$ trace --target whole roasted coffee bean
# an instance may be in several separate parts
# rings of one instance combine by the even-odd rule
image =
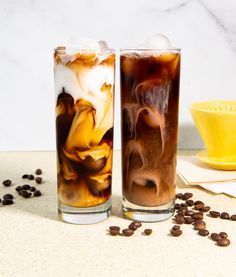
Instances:
[[[142,225],[143,224],[139,221],[133,221],[134,225],[138,228],[140,228]]]
[[[152,229],[145,229],[144,231],[145,235],[150,235],[152,233]]]
[[[188,192],[184,193],[184,195],[182,196],[182,200],[187,200],[193,197],[193,194],[189,192]]]
[[[6,181],[5,179],[2,183],[5,187],[9,187],[12,183],[12,181],[8,179]]]
[[[217,241],[222,238],[221,237],[219,234],[215,233],[211,233],[211,238],[213,241]]]
[[[30,185],[26,184],[22,186],[22,189],[25,190],[29,190],[30,189]]]
[[[210,211],[210,213],[209,213],[211,217],[216,218],[220,217],[220,212],[214,211]]]
[[[201,209],[199,210],[202,212],[208,212],[210,210],[210,206],[205,206]]]
[[[230,218],[232,221],[236,221],[236,214],[232,215],[231,216]]]
[[[195,207],[194,205],[195,209],[199,210],[203,209],[205,205],[203,204],[205,203],[198,203],[200,204],[196,204]]]
[[[37,175],[41,175],[42,174],[42,170],[40,169],[36,169],[35,174]]]
[[[171,231],[170,232],[172,236],[177,237],[181,235],[182,235],[182,230],[178,229],[171,229]]]
[[[176,195],[177,200],[178,199],[182,199],[183,193],[179,193],[177,194]]]
[[[43,180],[41,177],[37,177],[36,176],[35,181],[37,184],[41,184]]]
[[[24,189],[20,190],[19,193],[18,191],[19,195],[23,196],[29,193],[28,192],[27,190],[22,190]]]
[[[180,208],[180,204],[176,203],[175,206],[175,210],[179,210]]]
[[[22,177],[22,179],[28,179],[29,174],[28,176],[28,174],[23,174]]]
[[[119,234],[119,230],[117,230],[111,229],[109,232],[111,236],[117,236]]]
[[[34,180],[34,175],[30,174],[28,176],[29,181],[30,180]]]
[[[42,191],[37,190],[35,191],[34,191],[33,195],[36,197],[38,197],[42,195],[41,192]]]
[[[229,214],[227,212],[223,212],[222,214],[221,212],[220,218],[223,219],[227,219],[228,221],[229,217]]]
[[[206,225],[202,223],[196,223],[198,224],[194,224],[194,229],[197,230],[202,230],[206,229]]]
[[[1,197],[0,199],[0,204],[1,202]]]
[[[171,228],[174,230],[179,230],[180,228],[180,226],[179,225],[175,225]]]
[[[109,230],[117,230],[119,232],[120,231],[120,227],[118,226],[111,226],[110,225]]]
[[[134,231],[135,231],[139,228],[135,225],[135,222],[133,222],[127,227],[130,229]]]
[[[14,203],[12,199],[3,199],[2,202],[3,205],[10,205]]]
[[[22,186],[17,186],[15,189],[18,193],[21,189],[22,191]]]
[[[20,196],[23,196],[25,198],[30,198],[32,195],[32,193],[28,192]]]
[[[4,196],[3,194],[3,199],[13,199],[14,198],[12,194],[5,194]]]
[[[34,186],[30,187],[29,191],[30,190],[32,192],[36,191],[36,189]]]
[[[183,224],[185,221],[184,217],[179,215],[177,215],[175,219],[176,223],[179,224]]]
[[[196,212],[196,213],[192,215],[192,218],[195,220],[202,220],[203,218],[203,213],[199,212]]]
[[[122,232],[124,236],[132,236],[134,233],[134,231],[128,228],[127,229],[123,229]]]
[[[178,210],[178,215],[182,216],[189,215],[188,209],[186,208],[180,208],[179,212]]]
[[[188,213],[188,215],[192,217],[192,215],[196,214],[195,213],[193,210],[189,210]]]
[[[185,203],[181,203],[180,206],[182,208],[187,208],[187,204]]]
[[[202,224],[206,225],[206,222],[202,220],[196,220],[195,219],[194,224]]]
[[[230,245],[230,240],[226,238],[222,238],[217,241],[217,245],[220,246],[224,247]]]
[[[225,232],[221,232],[218,234],[222,237],[220,238],[228,238],[228,234]]]
[[[194,205],[203,204],[204,204],[202,201],[198,200],[196,201],[195,201]]]
[[[194,201],[191,199],[190,199],[186,201],[187,206],[192,207],[194,205]]]
[[[198,232],[200,236],[208,236],[209,235],[209,231],[205,229],[199,229],[199,232]]]
[[[185,224],[191,224],[195,221],[194,220],[192,217],[188,216],[185,216],[187,217],[184,217],[185,221]]]

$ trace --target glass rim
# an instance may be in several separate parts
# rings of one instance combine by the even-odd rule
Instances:
[[[75,51],[75,53],[82,52],[102,52],[100,53],[109,52],[114,52],[117,51],[113,48],[109,48],[93,49],[89,49],[83,48],[81,49],[75,46],[76,45],[70,46],[64,46],[62,45],[60,46],[60,45],[53,48],[54,52],[66,50]]]
[[[181,52],[181,49],[179,48],[139,48],[131,47],[128,47],[124,48],[120,48],[120,52],[126,52],[124,51],[131,52],[152,52],[163,51],[167,52],[170,51],[174,51]]]

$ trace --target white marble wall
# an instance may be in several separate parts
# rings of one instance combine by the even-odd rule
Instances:
[[[117,48],[137,43],[154,33],[163,33],[170,37],[174,45],[182,49],[182,66],[180,115],[179,148],[198,148],[203,146],[194,126],[188,108],[191,103],[195,101],[209,99],[236,99],[236,0],[125,0],[52,0],[48,1],[38,0],[0,0],[0,7],[0,96],[0,150],[50,150],[55,148],[54,127],[54,103],[52,50],[54,46],[74,36],[80,35],[100,39],[106,39],[112,46]],[[119,149],[119,93],[117,84],[116,132],[115,146]]]

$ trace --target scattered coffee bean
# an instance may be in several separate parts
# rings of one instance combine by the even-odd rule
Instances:
[[[40,169],[36,169],[35,174],[37,175],[41,175],[42,174],[42,170]]]
[[[22,191],[22,186],[17,186],[15,189],[18,193],[21,189]]]
[[[180,228],[180,226],[179,225],[175,225],[171,228],[174,230],[179,230]]]
[[[221,232],[218,234],[222,237],[220,238],[228,238],[228,234],[225,232]]]
[[[43,180],[41,177],[37,177],[36,176],[35,181],[37,184],[41,184]]]
[[[14,203],[12,199],[3,199],[2,202],[3,205],[10,205]]]
[[[147,236],[151,234],[152,233],[152,229],[145,229],[144,232],[146,236],[147,234]]]
[[[191,224],[195,221],[194,220],[192,217],[188,216],[185,216],[187,217],[184,217],[185,221],[185,224]]]
[[[3,194],[3,199],[11,199],[12,200],[14,198],[12,194],[5,194],[4,196]]]
[[[26,184],[22,186],[22,189],[25,190],[29,190],[30,189],[30,185]]]
[[[202,223],[196,223],[198,224],[194,224],[194,229],[197,230],[202,230],[206,229],[206,225]]]
[[[127,229],[123,229],[122,232],[124,236],[132,236],[134,233],[134,231],[128,228]]]
[[[176,193],[176,198],[178,199],[182,199],[183,195],[182,193],[178,193],[177,195]]]
[[[192,207],[194,205],[194,201],[191,199],[190,199],[186,201],[187,206]]]
[[[179,224],[183,224],[185,221],[184,217],[179,215],[177,215],[175,219],[176,223]]]
[[[210,210],[210,206],[205,206],[201,209],[199,210],[202,212],[208,212]]]
[[[215,233],[211,233],[211,238],[213,241],[217,241],[222,238],[221,237],[219,234]]]
[[[36,189],[34,186],[30,187],[29,191],[30,190],[32,192],[36,191]]]
[[[28,176],[29,181],[30,180],[34,180],[34,175],[30,174]]]
[[[41,196],[41,191],[37,190],[32,194],[36,197],[37,197]]]
[[[192,215],[192,218],[195,220],[202,220],[203,218],[203,213],[199,212],[196,212],[196,213]]]
[[[181,203],[180,206],[182,208],[187,208],[187,204],[185,203]]]
[[[196,220],[195,219],[194,224],[202,224],[206,225],[205,221],[201,220]]]
[[[111,226],[110,225],[109,230],[117,230],[119,232],[120,231],[120,227],[118,226]]]
[[[222,214],[221,212],[220,218],[223,219],[227,219],[228,221],[229,217],[229,214],[227,212],[223,212]]]
[[[134,231],[135,231],[139,228],[135,225],[135,222],[133,222],[127,227],[130,229]]]
[[[187,200],[193,197],[193,194],[188,192],[186,193],[184,193],[183,197],[182,195],[182,200]]]
[[[139,221],[133,221],[134,225],[138,228],[140,228],[142,225],[143,224]]]
[[[182,208],[178,211],[178,215],[182,216],[189,215],[189,212],[187,208]]]
[[[6,181],[5,179],[2,183],[5,187],[9,187],[12,183],[12,181],[8,179]]]
[[[194,205],[203,204],[204,204],[202,201],[198,200],[196,201],[195,201]]]
[[[216,211],[210,211],[210,213],[211,217],[216,218],[220,217],[220,213]]]
[[[236,214],[232,215],[231,216],[230,218],[232,221],[236,221]]]
[[[195,209],[199,210],[203,209],[205,205],[203,204],[205,203],[198,203],[200,204],[195,204],[194,208],[195,206]]]
[[[22,179],[28,179],[29,174],[28,176],[28,174],[23,174],[22,177]]]
[[[111,229],[109,232],[111,236],[117,236],[119,234],[119,230]]]
[[[19,190],[19,195],[20,195],[25,198],[30,198],[32,194],[32,193],[29,192],[25,190],[21,190],[20,192]]]
[[[198,232],[200,236],[208,236],[209,235],[209,231],[205,229],[199,229],[199,232]]]
[[[171,229],[171,231],[170,232],[172,236],[177,237],[181,235],[182,235],[182,230],[178,229]]]
[[[176,209],[174,210],[179,210],[180,208],[180,204],[176,203],[174,208]]]
[[[230,240],[226,238],[222,238],[218,240],[217,243],[218,246],[226,247],[227,246],[230,244]]]

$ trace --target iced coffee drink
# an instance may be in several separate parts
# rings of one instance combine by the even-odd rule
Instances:
[[[99,46],[95,49],[79,49],[61,46],[55,49],[54,56],[55,89],[56,97],[56,127],[57,149],[57,177],[59,208],[59,214],[64,221],[81,224],[94,223],[103,220],[109,215],[111,206],[110,200],[111,194],[112,160],[113,138],[113,109],[115,55],[113,50]]]
[[[130,218],[143,221],[158,221],[163,220],[169,217],[173,214],[174,207],[176,172],[176,156],[178,121],[179,86],[180,68],[180,50],[127,49],[121,51],[120,63],[121,77],[121,99],[122,121],[122,160],[123,194],[123,210],[125,215]]]

